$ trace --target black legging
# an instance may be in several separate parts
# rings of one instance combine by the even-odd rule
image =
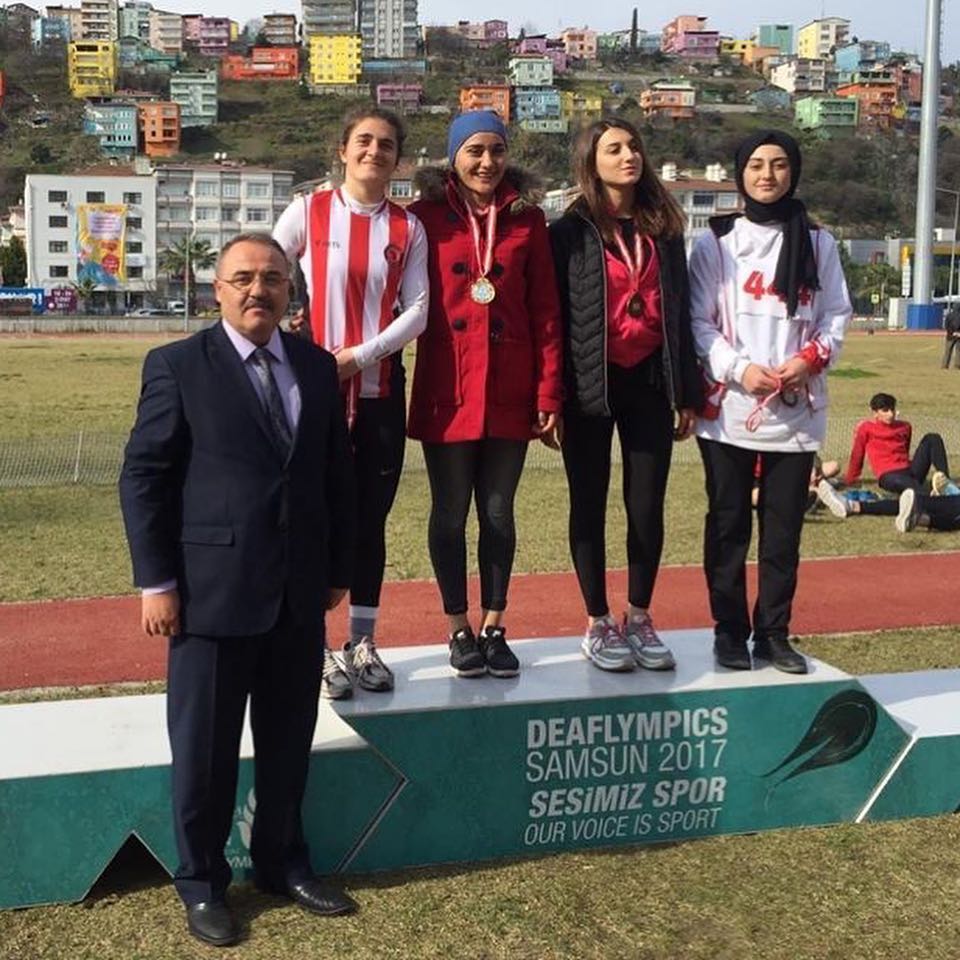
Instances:
[[[601,618],[609,613],[606,589],[605,526],[607,498],[611,469],[611,446],[614,426],[618,433],[622,454],[622,487],[627,516],[628,602],[640,608],[649,608],[660,563],[664,538],[664,499],[672,452],[673,415],[666,395],[645,377],[645,367],[625,369],[611,364],[608,369],[608,402],[612,416],[586,416],[565,412],[562,452],[570,494],[569,538],[571,553],[588,615]]]
[[[949,475],[947,456],[942,437],[936,433],[924,434],[917,445],[908,468],[883,473],[878,479],[878,486],[889,492],[899,494],[910,487],[919,493],[931,467]]]
[[[515,551],[514,499],[527,449],[527,441],[485,438],[480,440],[450,443],[422,443],[431,491],[432,501],[428,532],[429,551],[446,615],[458,615],[467,612],[466,553],[465,528],[471,497],[475,497],[479,528],[478,562],[480,573],[482,609],[501,612],[506,609],[507,593]]]

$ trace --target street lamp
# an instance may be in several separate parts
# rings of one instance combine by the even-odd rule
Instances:
[[[183,332],[188,334],[189,330],[190,279],[191,261],[191,252],[194,235],[193,229],[191,229],[186,239],[185,252],[185,262],[184,285],[185,294],[184,301],[184,321]]]
[[[937,187],[935,191],[952,195],[955,201],[953,238],[951,246],[951,251],[949,273],[948,298],[949,304],[952,308],[954,296],[954,272],[956,256],[956,250],[958,227],[960,227],[960,191],[945,188]]]

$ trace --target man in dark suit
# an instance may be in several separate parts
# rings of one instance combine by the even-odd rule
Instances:
[[[147,354],[136,422],[127,445],[120,483],[121,502],[136,584],[142,588],[142,627],[149,636],[169,636],[168,727],[171,745],[174,824],[180,862],[174,883],[186,906],[189,932],[210,944],[235,943],[240,933],[224,897],[232,874],[224,856],[236,798],[239,742],[248,695],[255,750],[256,813],[250,848],[259,886],[289,897],[315,913],[332,915],[356,909],[352,899],[314,877],[302,831],[301,809],[316,718],[324,644],[324,614],[341,600],[350,581],[354,540],[350,457],[334,358],[307,341],[278,331],[290,296],[288,266],[282,249],[266,234],[242,234],[223,247],[213,283],[223,322]]]

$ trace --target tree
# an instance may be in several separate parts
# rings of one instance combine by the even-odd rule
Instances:
[[[631,54],[636,55],[638,47],[638,12],[636,7],[634,7],[632,13],[632,18],[630,36],[630,50]]]
[[[197,270],[209,269],[215,265],[218,255],[217,251],[212,249],[209,241],[192,237],[184,237],[162,251],[158,258],[158,265],[161,271],[167,274],[170,279],[184,279],[187,267],[189,263],[189,279],[191,302],[189,307],[192,311],[195,298],[195,275]]]
[[[90,304],[92,300],[97,286],[96,281],[89,277],[85,277],[77,282],[71,281],[70,286],[76,291],[78,299],[85,313],[90,313]]]
[[[23,243],[17,236],[13,236],[9,244],[5,247],[0,247],[0,273],[4,285],[8,286],[21,287],[25,285],[27,272],[27,266],[25,250]]]

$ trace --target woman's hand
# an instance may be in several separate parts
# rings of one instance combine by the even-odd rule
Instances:
[[[806,360],[799,356],[795,356],[777,368],[776,372],[780,379],[782,392],[798,392],[804,388],[810,373],[810,367]]]
[[[769,367],[755,363],[750,363],[743,374],[741,384],[749,394],[762,397],[776,392],[781,386],[781,379],[777,371]]]
[[[559,450],[562,442],[562,417],[558,414],[539,411],[537,422],[534,426],[534,434],[547,446],[555,450]]]
[[[332,351],[337,363],[339,383],[342,383],[350,379],[361,370],[355,359],[355,348],[351,347],[342,347]]]
[[[681,408],[677,413],[676,423],[674,429],[674,439],[678,441],[682,441],[688,438],[692,433],[696,419],[696,412],[691,408]]]

